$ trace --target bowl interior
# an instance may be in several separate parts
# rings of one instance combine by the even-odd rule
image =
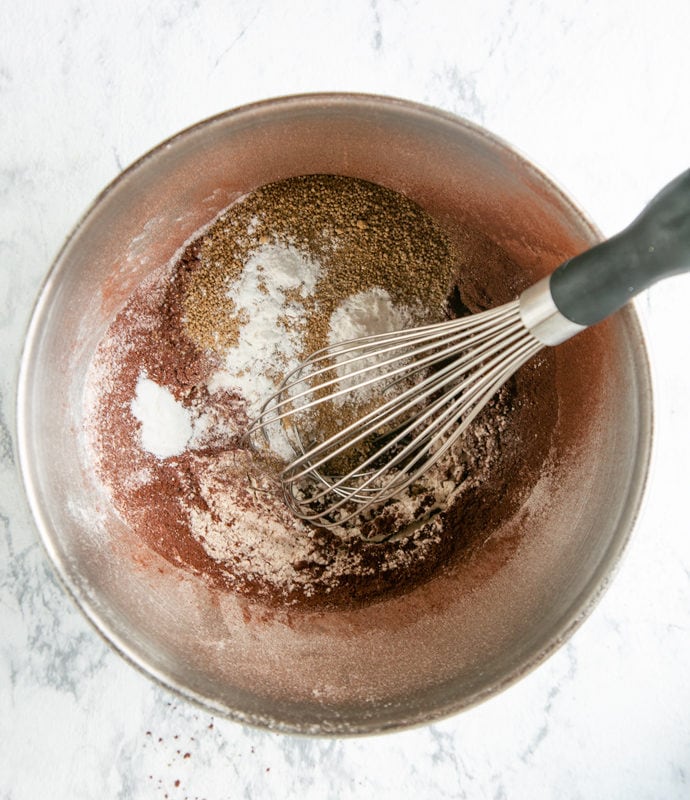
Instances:
[[[576,208],[538,171],[493,137],[455,118],[433,110],[385,98],[334,95],[287,98],[241,109],[204,122],[161,145],[126,171],[97,200],[63,248],[42,290],[28,335],[20,379],[18,411],[20,458],[30,502],[49,555],[80,607],[117,649],[157,679],[222,714],[281,730],[341,734],[380,731],[434,719],[474,703],[508,685],[540,661],[578,624],[604,587],[629,535],[643,491],[651,438],[651,400],[646,355],[634,312],[629,309],[558,348],[555,356],[559,417],[554,456],[522,510],[488,541],[477,558],[400,597],[350,611],[301,611],[268,608],[214,588],[164,561],[126,528],[95,481],[83,453],[81,408],[86,371],[97,343],[136,285],[233,200],[263,184],[298,174],[337,173],[374,181],[409,195],[443,224],[473,226],[502,247],[524,272],[525,285],[543,276],[565,258],[590,246],[598,236]]]

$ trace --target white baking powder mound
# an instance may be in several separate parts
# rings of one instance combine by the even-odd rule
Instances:
[[[185,449],[193,433],[193,425],[190,411],[175,399],[170,390],[159,385],[147,377],[143,371],[138,377],[135,396],[132,400],[130,406],[133,415],[141,424],[140,438],[143,448],[158,458],[162,459],[181,454]]]

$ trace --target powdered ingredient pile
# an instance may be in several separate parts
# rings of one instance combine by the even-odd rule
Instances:
[[[458,257],[443,230],[420,208],[400,194],[361,180],[337,176],[303,176],[264,186],[231,205],[206,231],[200,232],[173,263],[148,276],[112,324],[93,358],[87,394],[91,457],[121,516],[150,546],[174,564],[201,575],[219,587],[270,602],[324,606],[350,605],[406,590],[429,577],[477,538],[473,533],[486,526],[485,506],[492,493],[503,497],[506,514],[534,482],[534,472],[525,471],[519,446],[526,405],[516,404],[511,383],[474,423],[450,456],[419,487],[364,524],[363,534],[397,533],[396,540],[380,545],[362,541],[357,530],[326,531],[301,523],[284,507],[274,464],[249,449],[243,436],[248,420],[289,369],[309,353],[338,338],[439,321],[457,311]],[[543,458],[548,447],[548,429],[529,458]],[[514,500],[505,499],[505,475],[514,473]],[[462,504],[476,512],[466,525],[460,524]],[[276,441],[276,457],[290,457]]]

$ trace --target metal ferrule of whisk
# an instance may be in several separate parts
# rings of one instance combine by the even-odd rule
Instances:
[[[544,345],[555,346],[565,341],[585,329],[586,325],[581,325],[571,320],[560,311],[554,300],[550,287],[551,275],[543,278],[524,291],[521,295],[518,302],[521,320],[525,328],[536,339]]]
[[[522,293],[515,301],[480,313],[432,325],[344,342],[315,352],[286,377],[276,393],[267,401],[248,430],[253,441],[262,440],[267,449],[286,454],[286,465],[280,475],[288,505],[300,519],[325,527],[342,526],[359,516],[375,514],[378,508],[427,478],[435,464],[441,461],[503,384],[544,346],[556,346],[616,311],[637,294],[660,279],[690,270],[690,169],[666,186],[624,231],[569,260]]]

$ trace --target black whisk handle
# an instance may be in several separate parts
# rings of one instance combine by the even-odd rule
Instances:
[[[595,324],[620,308],[633,297],[659,280],[690,270],[690,168],[660,191],[630,225],[614,237],[567,261],[557,268],[550,278],[550,293],[560,313],[573,322],[585,326]]]

